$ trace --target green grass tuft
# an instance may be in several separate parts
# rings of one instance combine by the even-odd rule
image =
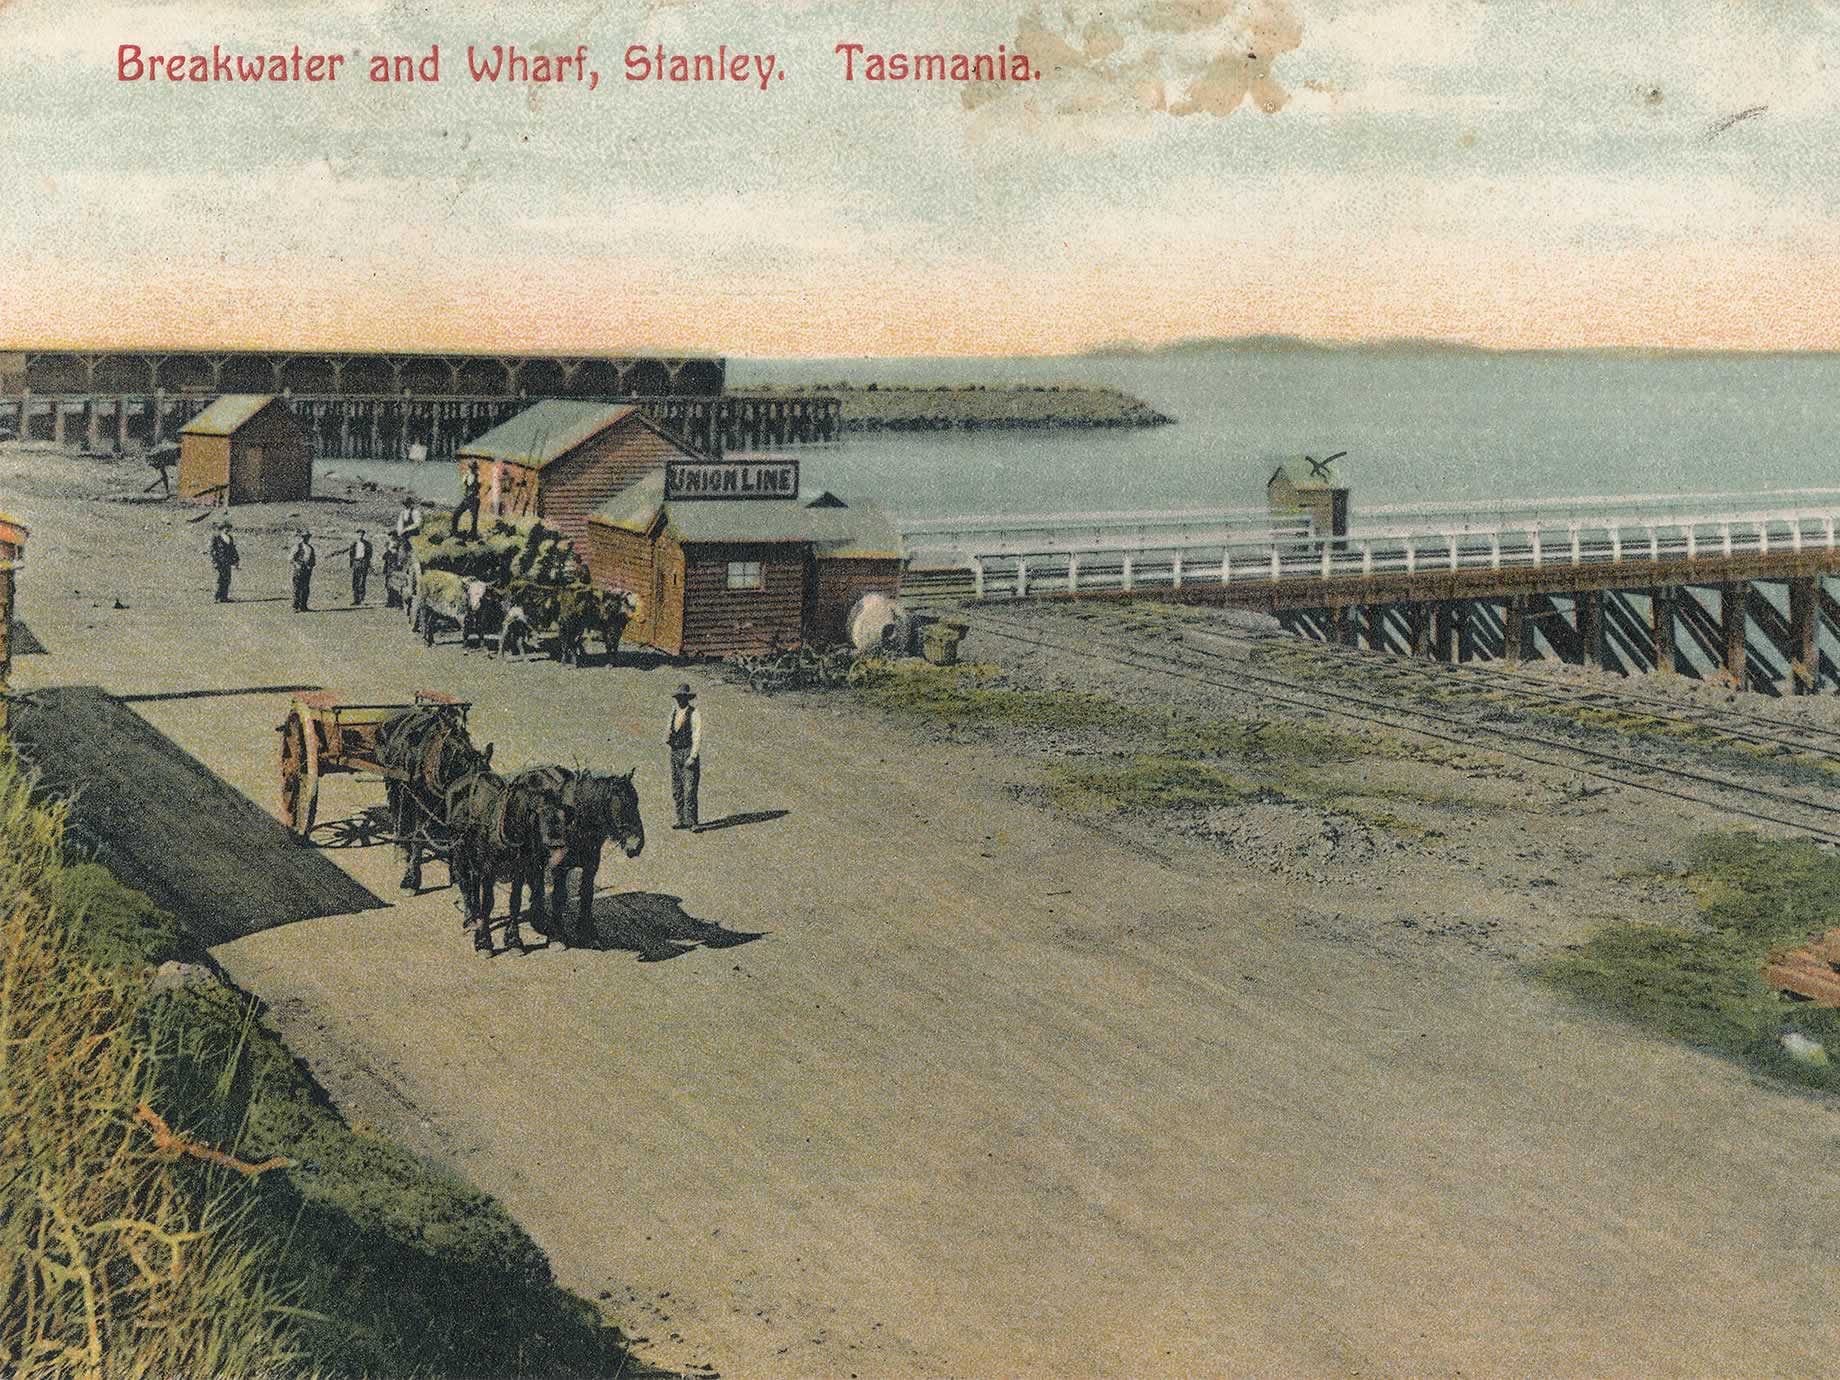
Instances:
[[[1840,1053],[1840,1012],[1784,999],[1766,984],[1761,971],[1773,951],[1809,942],[1840,921],[1840,861],[1810,844],[1780,842],[1747,835],[1714,835],[1694,842],[1681,880],[1697,902],[1703,928],[1617,924],[1602,929],[1583,944],[1545,962],[1542,977],[1581,1002],[1658,1033],[1740,1061],[1766,1075],[1804,1086],[1840,1091],[1840,1067],[1793,1060],[1781,1047],[1781,1035],[1797,1031]]]
[[[1050,767],[1051,799],[1064,808],[1085,811],[1124,812],[1215,807],[1261,798],[1277,798],[1273,789],[1238,778],[1214,766],[1191,759],[1162,756],[1140,756],[1121,767]]]
[[[145,894],[121,884],[104,866],[88,862],[65,866],[55,875],[54,898],[84,959],[101,967],[152,966],[183,956],[176,918],[155,905]]]

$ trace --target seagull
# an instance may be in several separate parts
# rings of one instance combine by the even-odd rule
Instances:
[[[1345,456],[1349,453],[1345,450],[1331,455],[1320,461],[1306,455],[1304,459],[1311,469],[1311,477],[1325,482],[1330,481],[1334,476],[1328,467],[1335,461]]]

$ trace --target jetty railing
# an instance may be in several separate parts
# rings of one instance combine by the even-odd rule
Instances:
[[[1803,488],[1765,490],[1473,500],[1363,505],[1358,516],[1365,529],[1452,531],[1577,522],[1648,522],[1709,511],[1821,509],[1840,507],[1840,488]]]
[[[1045,595],[1212,586],[1525,568],[1543,570],[1635,561],[1659,562],[1717,557],[1785,555],[1813,550],[1835,552],[1840,521],[1840,491],[1832,504],[1814,508],[1635,513],[1436,526],[1365,526],[1341,536],[1267,532],[1259,536],[1127,535],[1098,540],[1022,542],[1005,539],[967,548],[950,564],[911,563],[903,585],[910,597],[1024,598]]]
[[[1274,516],[1265,508],[1206,509],[1003,515],[907,520],[901,524],[906,552],[921,563],[952,564],[975,558],[1139,544],[1205,545],[1308,537],[1313,529],[1308,515]]]

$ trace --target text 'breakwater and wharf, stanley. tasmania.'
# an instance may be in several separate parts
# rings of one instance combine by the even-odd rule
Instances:
[[[117,82],[207,85],[268,84],[332,85],[361,73],[371,83],[437,83],[452,68],[437,42],[423,52],[370,54],[303,51],[299,44],[269,51],[237,52],[213,43],[209,50],[151,51],[133,42],[116,46]],[[1038,81],[1044,72],[1027,55],[1000,44],[986,52],[877,52],[860,42],[844,41],[833,45],[834,73],[847,82],[993,83]],[[712,52],[674,52],[656,43],[630,43],[622,50],[620,72],[627,83],[717,83],[764,91],[787,75],[779,54],[720,45]],[[593,91],[602,77],[585,43],[561,52],[497,43],[466,46],[463,71],[476,84],[581,84]]]

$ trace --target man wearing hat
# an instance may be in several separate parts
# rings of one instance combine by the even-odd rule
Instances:
[[[293,609],[297,612],[307,612],[312,574],[317,558],[317,554],[311,542],[310,533],[304,529],[299,532],[290,556],[292,573]]]
[[[241,562],[231,530],[231,521],[226,517],[219,522],[210,542],[210,557],[217,575],[215,602],[228,602],[233,569]]]
[[[422,527],[422,514],[418,503],[413,495],[405,494],[393,529],[396,536],[405,542],[419,533]]]
[[[700,753],[702,742],[702,715],[694,705],[695,693],[687,682],[677,688],[674,697],[676,706],[671,717],[667,741],[671,759],[673,795],[677,817],[673,828],[695,830],[698,826],[698,790],[700,775]]]
[[[345,553],[349,556],[353,607],[362,605],[364,601],[374,553],[372,544],[364,530],[360,529]]]
[[[459,538],[462,518],[470,512],[472,521],[472,536],[476,538],[479,534],[479,517],[481,501],[481,480],[477,460],[472,460],[462,478],[462,492],[460,501],[452,512],[452,535]]]

